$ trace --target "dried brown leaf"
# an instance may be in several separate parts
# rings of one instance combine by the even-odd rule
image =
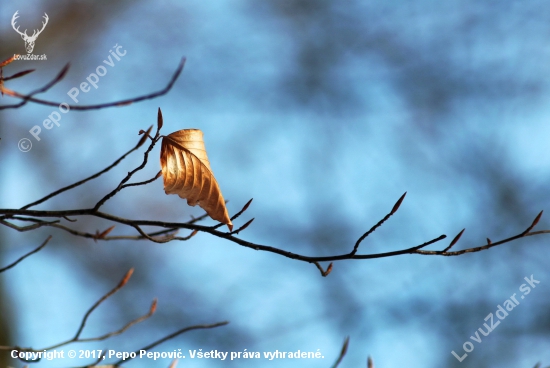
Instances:
[[[185,129],[173,133],[163,138],[161,148],[161,155],[160,159],[164,184],[165,194],[177,194],[180,198],[187,199],[187,203],[191,206],[199,205],[213,219],[227,225],[231,232],[233,227],[226,208],[224,199],[218,184],[212,172],[205,148],[202,131],[198,129]]]

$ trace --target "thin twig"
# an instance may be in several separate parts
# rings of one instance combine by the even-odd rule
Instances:
[[[350,254],[351,255],[355,255],[358,250],[360,243],[368,236],[372,233],[386,221],[396,212],[404,199],[407,193],[405,192],[399,199],[395,204],[392,209],[385,217],[372,227],[359,238],[356,242],[353,249]]]
[[[194,218],[192,216],[192,219],[185,223],[188,224],[192,224],[203,220],[209,217],[206,213],[198,217]]]
[[[10,108],[18,108],[24,105],[29,101],[35,100],[32,96],[37,94],[42,93],[47,91],[64,78],[69,69],[70,64],[66,64],[53,80],[48,83],[42,87],[33,91],[27,95],[23,95],[11,90],[2,87],[2,92],[8,95],[15,97],[21,98],[22,100],[20,103],[12,105],[0,105],[0,110]],[[57,103],[51,106],[59,106],[61,103]]]
[[[80,342],[84,342],[99,341],[105,340],[111,337],[119,335],[123,333],[127,330],[134,325],[144,321],[152,316],[155,312],[157,303],[157,299],[154,299],[148,313],[129,322],[118,330],[97,337],[91,338],[80,338],[76,341]]]
[[[348,347],[349,343],[349,336],[345,338],[341,351],[338,358],[332,367],[333,368],[337,368],[342,361],[347,352]]]
[[[316,261],[313,262],[318,269],[321,273],[322,276],[324,277],[328,276],[328,275],[332,271],[333,265],[332,261],[328,266],[326,270],[323,270],[322,266]]]
[[[93,311],[104,301],[125,286],[131,276],[133,272],[133,268],[131,268],[125,275],[118,285],[106,294],[99,299],[85,314],[78,330],[75,336],[72,340],[74,341],[78,340],[80,335],[84,328],[88,318]]]
[[[521,233],[503,240],[482,246],[470,248],[454,252],[432,251],[420,250],[427,246],[438,242],[446,238],[446,235],[442,235],[419,245],[395,251],[371,254],[356,254],[352,255],[348,253],[338,255],[324,256],[306,256],[270,246],[249,242],[234,236],[229,233],[218,231],[208,226],[203,226],[194,224],[132,219],[128,219],[97,211],[93,209],[85,209],[58,211],[49,211],[6,209],[0,209],[0,214],[12,216],[17,215],[37,217],[87,216],[93,216],[129,226],[146,226],[157,227],[168,230],[181,229],[186,229],[209,233],[210,234],[230,241],[249,248],[278,254],[293,259],[310,263],[314,262],[337,261],[349,259],[366,259],[381,258],[407,254],[439,255],[448,256],[454,256],[472,252],[477,252],[524,237],[545,234],[549,234],[550,230],[545,230],[526,233]],[[58,224],[48,225],[56,227]]]
[[[114,196],[121,190],[124,188],[124,184],[129,181],[134,174],[139,171],[143,169],[146,165],[148,161],[148,157],[150,152],[151,152],[155,145],[158,140],[158,137],[160,133],[160,125],[157,129],[155,137],[152,141],[147,149],[144,153],[144,158],[142,163],[136,168],[128,173],[126,177],[122,180],[116,188],[101,199],[97,203],[94,207],[93,211],[98,211],[101,206],[107,201]]]
[[[238,218],[240,215],[246,211],[252,202],[253,200],[253,198],[251,198],[243,207],[242,209],[230,218],[230,221],[232,221]],[[211,226],[212,229],[216,229],[220,227],[225,225],[224,223],[221,223]],[[237,231],[235,231],[231,233],[235,233]],[[226,201],[226,205],[227,203],[229,201]]]
[[[159,239],[160,238],[154,238],[150,236],[146,233],[137,225],[132,225],[141,235],[147,239],[156,243],[166,243],[172,240],[173,240],[174,237],[168,235],[163,238]]]
[[[7,81],[12,79],[16,79],[22,77],[35,71],[35,69],[29,69],[31,70],[27,70],[19,72],[11,76],[2,78],[3,81]]]
[[[139,186],[148,184],[157,180],[160,176],[158,173],[156,176],[151,179],[141,182],[133,183],[129,184],[125,184],[120,188],[123,189],[127,187],[138,186]]]
[[[0,224],[2,224],[8,227],[16,230],[20,232],[31,231],[39,228],[45,226],[51,226],[51,225],[59,223],[59,220],[57,220],[49,222],[38,220],[40,221],[34,221],[37,222],[33,225],[25,226],[18,226],[10,222],[3,219],[0,219]],[[30,219],[17,217],[12,217],[9,219],[16,219],[22,221],[26,220],[30,222]]]
[[[47,226],[57,228],[76,236],[97,240],[109,241],[114,240],[143,240],[145,239],[150,240],[151,237],[155,237],[159,235],[165,235],[165,238],[171,237],[169,239],[176,240],[185,241],[197,234],[198,230],[193,230],[188,236],[180,237],[175,236],[179,229],[167,229],[150,233],[145,233],[147,236],[140,235],[134,236],[130,235],[122,236],[98,236],[102,234],[79,231],[60,224],[58,220],[49,222],[28,218],[22,218],[17,216],[13,216],[9,218],[24,221],[24,220],[38,222],[37,224],[23,227],[12,224],[9,222],[4,220],[0,220],[0,224],[4,224],[8,227],[12,228],[21,232],[32,230],[40,227]]]
[[[203,329],[209,329],[227,325],[229,321],[218,322],[218,323],[203,325],[197,325],[184,328],[177,331],[150,344],[140,349],[135,351],[135,355],[139,355],[140,351],[144,350],[146,351],[151,349],[158,345],[179,335],[192,330]],[[114,366],[117,366],[132,359],[131,357],[113,363]]]
[[[2,72],[2,68],[11,63],[14,61],[15,61],[16,57],[21,56],[17,54],[14,54],[14,55],[5,60],[1,61],[0,64],[0,72]]]
[[[51,235],[46,238],[46,239],[40,246],[33,250],[27,253],[18,259],[14,262],[3,268],[0,268],[0,273],[1,273],[15,266],[26,258],[35,253],[36,253],[46,246],[47,243],[51,240],[52,236]]]
[[[116,166],[130,154],[139,148],[139,145],[137,145],[131,149],[124,154],[116,160],[110,165],[104,169],[94,174],[89,177],[84,179],[65,187],[55,191],[42,198],[21,208],[26,209],[34,206],[44,202],[51,198],[64,192],[70,190],[98,177],[105,173],[109,171]]]
[[[253,218],[247,222],[243,225],[237,229],[233,231],[230,232],[231,235],[235,234],[239,234],[240,232],[244,230],[253,222],[255,218]]]
[[[69,105],[70,110],[89,110],[100,109],[118,106],[124,106],[133,103],[155,98],[163,95],[169,92],[181,73],[185,64],[186,59],[184,56],[181,61],[166,87],[156,92],[132,98],[109,103],[105,103],[92,105]],[[0,106],[0,110],[10,108],[17,108],[22,106],[28,102],[32,102],[43,105],[57,107],[61,103],[39,99],[32,97],[36,94],[45,91],[51,87],[50,85],[47,89],[36,91],[28,95],[19,94],[19,93],[7,90],[12,97],[17,97],[23,100],[21,103],[12,105],[4,105]],[[66,67],[68,70],[68,65]],[[58,82],[57,80],[54,84]]]
[[[119,283],[116,288],[106,294],[88,310],[83,319],[76,335],[72,338],[63,342],[47,347],[40,349],[24,348],[13,346],[0,346],[0,350],[13,350],[15,349],[20,351],[35,352],[40,352],[55,349],[72,343],[83,342],[102,341],[114,336],[120,335],[134,325],[144,321],[149,318],[155,313],[157,305],[157,300],[154,299],[147,313],[125,324],[122,328],[97,337],[87,338],[80,338],[81,333],[91,312],[103,301],[114,294],[114,293],[122,288],[128,281],[134,269],[130,269]],[[31,362],[36,362],[39,360],[35,360]]]

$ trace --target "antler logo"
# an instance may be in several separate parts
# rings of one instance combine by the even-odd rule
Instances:
[[[11,24],[13,28],[16,32],[20,34],[25,43],[25,47],[28,54],[32,53],[36,40],[38,36],[44,29],[47,24],[49,19],[46,12],[44,16],[45,22],[42,23],[43,25],[41,30],[34,30],[32,36],[28,36],[25,28],[25,32],[19,31],[19,27],[16,28],[16,20],[19,16],[18,15],[18,11],[16,11],[12,18]]]

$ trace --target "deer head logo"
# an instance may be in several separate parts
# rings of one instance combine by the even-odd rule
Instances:
[[[16,11],[12,18],[11,24],[13,28],[16,32],[20,34],[25,43],[25,47],[28,54],[32,53],[36,40],[38,36],[44,29],[47,24],[49,19],[46,13],[44,17],[45,21],[42,23],[43,25],[41,30],[35,30],[31,36],[28,36],[25,28],[25,32],[19,31],[19,27],[16,28],[16,20],[19,16],[18,15],[18,11]]]

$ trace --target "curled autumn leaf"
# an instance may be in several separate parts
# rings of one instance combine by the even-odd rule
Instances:
[[[202,131],[198,129],[183,129],[163,137],[161,148],[161,155],[160,159],[164,185],[165,194],[177,194],[180,198],[187,199],[187,203],[191,206],[199,205],[213,219],[227,225],[231,232],[233,227],[226,208],[224,199],[218,184],[212,172],[205,148]]]

